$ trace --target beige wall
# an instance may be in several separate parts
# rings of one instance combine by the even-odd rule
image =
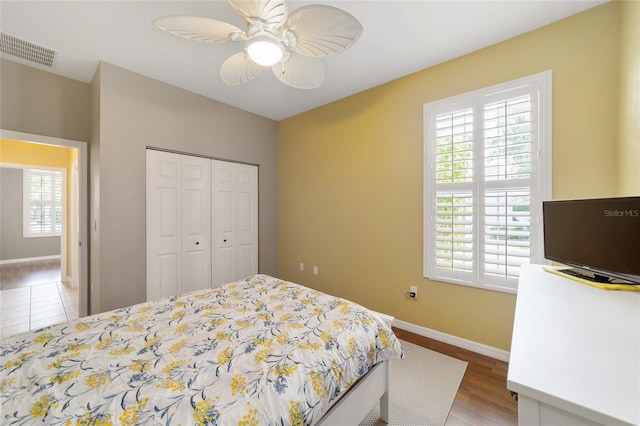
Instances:
[[[622,196],[640,196],[640,1],[624,1],[621,6],[622,30],[620,102],[620,114],[618,194]]]
[[[281,277],[351,299],[405,321],[505,350],[510,348],[515,300],[514,295],[431,281],[422,277],[423,103],[551,69],[553,73],[553,190],[555,198],[610,196],[616,195],[618,154],[617,150],[620,23],[620,3],[610,3],[532,32],[280,122],[279,128],[280,184],[279,272]],[[418,285],[419,297],[416,302],[404,298],[409,285]],[[319,276],[311,275],[312,265],[319,265]],[[305,262],[305,272],[298,271],[298,262]]]
[[[90,141],[91,117],[91,96],[90,85],[0,58],[0,129],[85,142]],[[67,256],[67,274],[71,274],[70,256]],[[70,182],[71,173],[69,165],[67,175],[67,182]],[[73,154],[76,149],[66,149]]]
[[[272,120],[235,108],[102,62],[93,83],[94,95],[99,96],[98,132],[93,135],[92,148],[99,148],[99,156],[92,155],[92,185],[100,194],[93,201],[91,221],[96,220],[97,226],[92,233],[92,251],[95,245],[100,252],[92,254],[92,301],[91,312],[104,311],[144,301],[146,297],[145,272],[145,148],[149,146],[255,164],[259,165],[259,227],[260,271],[271,274],[277,273],[277,208],[278,186],[277,123]]]
[[[91,122],[90,85],[0,58],[0,129],[88,142],[90,136]]]
[[[277,273],[277,123],[273,121],[156,81],[104,63],[98,68],[90,85],[5,60],[0,61],[0,129],[89,142],[90,178],[90,312],[93,313],[145,301],[145,146],[151,146],[245,162],[259,165],[260,181],[259,217],[260,271],[272,274]]]

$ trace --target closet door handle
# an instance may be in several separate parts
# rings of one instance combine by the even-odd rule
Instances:
[[[227,242],[227,239],[224,239],[223,242]]]
[[[197,245],[199,245],[199,242],[194,243]]]

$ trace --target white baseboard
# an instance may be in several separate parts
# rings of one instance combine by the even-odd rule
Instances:
[[[18,263],[29,262],[47,260],[60,259],[62,255],[52,255],[50,256],[46,256],[36,257],[26,258],[12,259],[0,260],[0,265]]]
[[[493,347],[452,335],[400,320],[396,319],[393,322],[393,326],[413,333],[468,350],[496,359],[507,362],[509,361],[510,352]]]

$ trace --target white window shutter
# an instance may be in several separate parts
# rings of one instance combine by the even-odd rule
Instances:
[[[473,270],[473,199],[471,193],[438,193],[436,204],[436,263],[439,268],[469,272]]]
[[[540,262],[543,258],[541,247],[541,203],[550,193],[550,173],[540,169],[551,169],[549,154],[540,155],[543,150],[550,150],[550,71],[537,75],[425,105],[425,155],[424,246],[425,250],[424,267],[426,278],[508,292],[516,291],[520,268],[523,263]]]
[[[62,205],[64,197],[64,187],[62,171],[56,170],[24,169],[23,175],[24,185],[24,190],[23,195],[24,221],[23,231],[24,237],[35,237],[60,236],[62,229]]]

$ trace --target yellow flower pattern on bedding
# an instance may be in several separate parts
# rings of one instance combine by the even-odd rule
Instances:
[[[400,344],[389,326],[376,315],[357,304],[266,275],[257,275],[216,288],[198,291],[100,314],[33,332],[7,337],[0,343],[0,423],[7,425],[56,424],[60,425],[153,424],[178,425],[313,425],[338,398],[376,363],[403,356]]]

